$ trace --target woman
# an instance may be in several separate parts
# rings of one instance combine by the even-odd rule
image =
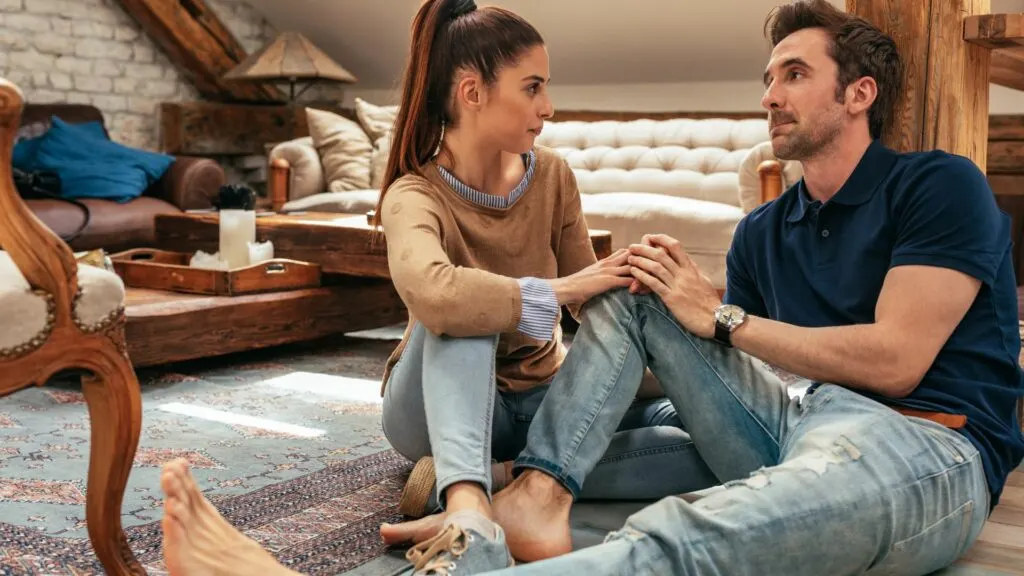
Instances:
[[[383,428],[395,450],[418,463],[403,500],[419,504],[413,515],[422,515],[427,494],[415,494],[420,479],[429,478],[445,514],[380,529],[385,541],[424,540],[408,552],[415,574],[471,574],[508,566],[513,561],[489,497],[508,480],[505,466],[490,463],[512,460],[525,445],[527,429],[564,357],[558,318],[562,304],[576,311],[588,299],[602,292],[632,285],[625,249],[597,262],[591,245],[572,171],[556,153],[533,145],[552,109],[547,92],[548,58],[540,34],[511,11],[490,7],[477,10],[472,0],[426,0],[414,20],[411,53],[377,215],[386,237],[391,276],[411,316],[402,341],[388,361],[384,375]],[[696,452],[667,399],[638,402],[625,418],[605,457],[586,479],[584,498],[653,498],[695,490],[718,483]],[[171,574],[295,574],[226,522],[203,496],[182,459],[166,465],[160,481],[165,494],[164,553]],[[570,549],[569,534],[542,535],[546,550],[513,550],[520,559],[552,556]],[[581,382],[569,393],[585,393],[592,383]]]
[[[560,305],[576,309],[593,295],[632,284],[625,249],[597,262],[588,234],[573,173],[556,152],[533,145],[552,109],[547,90],[548,58],[541,34],[519,16],[494,6],[478,10],[472,0],[426,0],[413,22],[411,53],[376,215],[387,241],[389,266],[394,283],[411,316],[402,340],[385,367],[383,393],[383,429],[396,451],[418,463],[403,495],[403,511],[416,517],[432,509],[424,504],[432,487],[445,516],[380,529],[385,541],[417,540],[437,534],[408,553],[418,570],[448,564],[454,559],[468,571],[505,567],[511,560],[501,529],[491,514],[490,494],[507,480],[503,462],[512,460],[524,446],[529,424],[565,354],[558,322]],[[654,498],[715,484],[709,471],[704,486],[680,486],[679,479],[694,479],[693,466],[704,468],[667,399],[636,403],[606,457],[587,479],[585,497]],[[556,552],[568,551],[568,534],[549,539]],[[672,473],[685,466],[689,474]]]

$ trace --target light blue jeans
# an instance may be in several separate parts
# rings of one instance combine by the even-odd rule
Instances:
[[[782,380],[761,362],[741,352],[695,336],[681,328],[659,298],[616,290],[589,301],[573,346],[530,427],[527,446],[516,463],[517,472],[527,467],[543,470],[560,480],[575,496],[581,493],[629,404],[648,365],[672,401],[705,463],[725,485],[692,504],[678,497],[667,497],[630,516],[622,529],[611,534],[603,544],[515,569],[515,574],[639,574],[762,575],[925,574],[951,564],[975,541],[989,513],[989,497],[979,453],[961,434],[924,419],[909,418],[841,386],[822,384],[805,396],[791,399]]]
[[[383,400],[383,430],[393,449],[412,461],[433,455],[441,504],[445,488],[459,481],[477,481],[491,494],[491,461],[513,461],[524,447],[530,423],[548,390],[546,383],[524,393],[498,392],[495,382],[495,354],[499,336],[456,338],[434,335],[418,323],[387,382]],[[627,403],[601,455],[597,458],[583,498],[602,499],[656,499],[668,495],[702,489],[718,483],[696,451],[687,433],[683,429],[670,401],[663,399]],[[661,470],[663,474],[650,474],[650,470]]]

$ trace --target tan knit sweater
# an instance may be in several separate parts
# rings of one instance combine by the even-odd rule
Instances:
[[[381,212],[391,277],[411,316],[401,342],[386,363],[383,379],[384,387],[407,342],[417,321],[433,334],[461,337],[500,334],[496,357],[496,373],[498,389],[522,391],[543,383],[557,371],[565,355],[558,324],[551,340],[541,342],[517,331],[522,309],[520,286],[516,280],[523,277],[552,278],[570,275],[597,261],[581,209],[580,195],[571,169],[555,151],[538,147],[534,178],[520,198],[507,209],[483,207],[463,198],[444,181],[434,163],[425,164],[418,175],[405,175],[394,183],[386,193]]]

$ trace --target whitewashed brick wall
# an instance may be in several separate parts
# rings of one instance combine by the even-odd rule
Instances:
[[[142,31],[116,0],[0,0],[0,75],[16,83],[32,103],[63,102],[92,104],[102,110],[112,138],[127,145],[153,150],[157,149],[157,111],[159,102],[199,100],[199,96],[170,63],[165,55]],[[205,0],[248,51],[256,51],[276,33],[271,26],[243,0]]]

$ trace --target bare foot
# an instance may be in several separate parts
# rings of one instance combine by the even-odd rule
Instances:
[[[507,545],[513,556],[519,561],[532,562],[572,552],[572,544],[569,517],[572,500],[571,495],[551,477],[539,471],[528,470],[515,480],[505,489],[494,496],[493,509],[496,521],[505,531]]]
[[[267,552],[228,523],[202,494],[189,471],[187,461],[179,459],[165,465],[161,477],[161,487],[165,494],[165,514],[162,522],[163,534],[163,550],[166,566],[172,576],[238,575],[282,576],[299,574],[282,566]]]
[[[445,516],[443,512],[414,520],[395,524],[381,524],[380,531],[383,542],[387,545],[410,543],[416,544],[424,541],[434,536],[442,529]]]

